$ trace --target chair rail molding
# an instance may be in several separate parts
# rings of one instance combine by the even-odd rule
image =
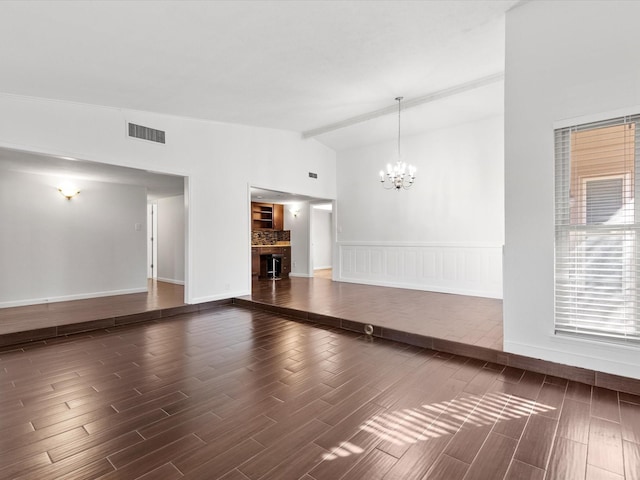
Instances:
[[[400,242],[342,241],[337,243],[339,270],[336,277],[338,281],[448,293],[494,298],[502,298],[503,293],[502,274],[503,246],[499,244],[450,242],[443,243],[427,242]]]

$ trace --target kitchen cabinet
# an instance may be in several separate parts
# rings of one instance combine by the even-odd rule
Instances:
[[[288,278],[291,271],[291,246],[281,246],[273,245],[261,246],[252,246],[252,275],[256,276],[260,279],[264,279],[268,278],[267,273],[268,268],[267,259],[270,255],[277,254],[282,255],[281,272],[281,278]]]
[[[254,277],[258,277],[260,273],[260,256],[259,249],[254,247],[252,247],[251,252],[252,276]]]
[[[281,276],[283,278],[289,278],[289,275],[291,271],[291,248],[289,247],[285,247],[287,248],[283,248],[283,256]]]
[[[284,230],[284,206],[281,204],[273,204],[273,229],[279,231]]]
[[[251,220],[252,230],[270,229],[271,230],[283,230],[284,224],[284,206],[280,204],[276,204],[252,202],[251,207]]]

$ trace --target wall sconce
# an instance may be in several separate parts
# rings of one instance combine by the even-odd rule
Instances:
[[[298,207],[292,207],[290,210],[291,214],[295,217],[297,217],[300,212],[300,208]]]
[[[79,194],[80,192],[77,187],[69,186],[62,186],[58,188],[58,192],[62,195],[69,200]]]

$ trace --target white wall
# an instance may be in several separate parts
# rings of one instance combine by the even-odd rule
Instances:
[[[588,2],[556,1],[552,2],[529,2],[508,12],[506,26],[507,33],[505,99],[506,223],[504,309],[504,334],[506,351],[640,379],[640,356],[638,348],[617,346],[554,336],[554,123],[561,122],[577,123],[616,116],[622,113],[640,113],[640,75],[635,50],[640,41],[640,2]]]
[[[73,181],[82,193],[68,201],[56,190],[64,178],[52,176],[0,171],[0,307],[4,307],[116,294],[146,291],[146,193],[144,188],[83,180]]]
[[[185,234],[185,221],[184,214],[185,210],[184,195],[170,197],[157,200],[157,274],[158,280],[178,284],[184,284]]]
[[[284,205],[284,230],[290,230],[291,240],[291,271],[290,276],[297,277],[313,277],[310,254],[310,232],[311,210],[309,202],[300,202],[298,203]],[[298,213],[295,218],[290,210],[294,208],[298,209]]]
[[[393,191],[383,190],[377,174],[390,160],[394,161],[397,145],[395,141],[340,152],[338,156],[338,251],[335,277],[340,280],[464,294],[498,297],[502,296],[502,276],[501,251],[504,233],[504,193],[503,116],[495,116],[402,139],[403,158],[418,168],[416,183],[410,190]]]
[[[329,199],[335,199],[335,152],[313,140],[301,140],[299,133],[210,122],[149,113],[0,94],[0,146],[180,175],[188,177],[185,193],[187,206],[188,258],[185,266],[186,294],[189,304],[250,294],[250,237],[248,184]],[[166,131],[166,146],[126,137],[126,121]],[[318,172],[318,179],[308,179],[308,171]]]
[[[332,249],[333,242],[332,233],[332,212],[327,210],[312,208],[312,229],[311,227],[312,243],[313,269],[321,269],[332,268],[332,258],[333,254]]]

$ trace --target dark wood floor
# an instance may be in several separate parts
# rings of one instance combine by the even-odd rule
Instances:
[[[279,306],[311,312],[420,335],[503,351],[503,319],[502,300],[496,299],[375,286],[331,281],[329,277],[322,274],[313,278],[293,278],[276,281],[268,280],[254,280],[251,295],[243,298]]]
[[[305,480],[368,479],[637,479],[640,475],[640,397],[512,368],[298,322],[256,310],[225,306],[211,310],[64,338],[0,353],[0,478],[155,479],[197,478]]]
[[[0,350],[0,478],[128,478],[323,479],[640,479],[640,397],[519,369],[372,338],[345,331],[301,323],[269,313],[223,305],[215,309],[129,326],[122,326]],[[324,274],[312,279],[253,283],[253,300],[349,318],[357,321],[501,349],[501,301],[337,283]],[[0,327],[13,332],[23,322],[77,323],[109,315],[123,315],[182,305],[182,287],[153,283],[148,294],[0,310]]]
[[[331,281],[330,269],[321,271],[313,278],[293,278],[276,281],[267,280],[253,281],[252,294],[243,298],[265,303],[337,317],[420,335],[503,351],[502,300],[337,282]],[[0,335],[4,335],[65,325],[70,325],[184,306],[184,286],[150,280],[148,293],[132,294],[0,309]]]
[[[148,280],[148,292],[48,303],[7,308],[0,308],[0,335],[92,321],[112,317],[135,314],[180,306],[184,305],[184,286],[152,280]]]

